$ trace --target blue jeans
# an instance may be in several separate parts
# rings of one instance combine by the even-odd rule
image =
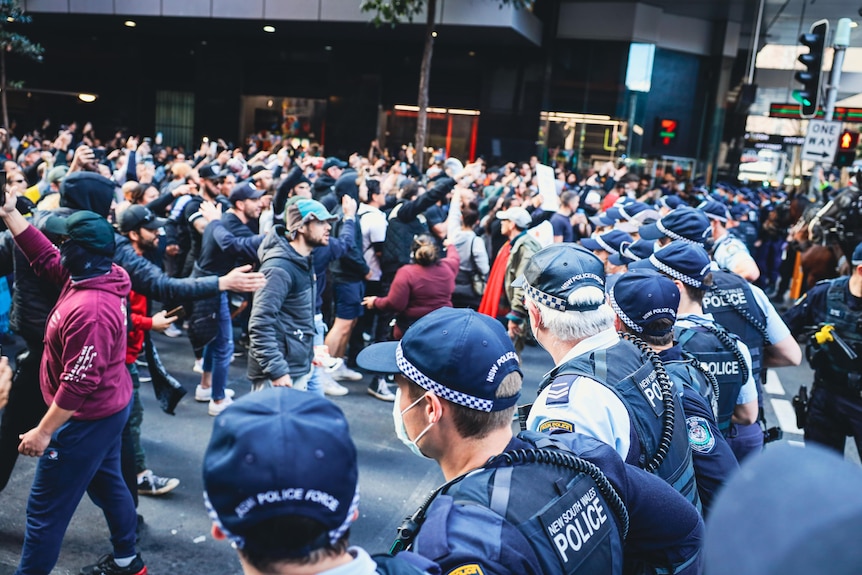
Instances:
[[[215,339],[204,347],[203,358],[203,372],[212,372],[212,400],[218,400],[224,399],[228,375],[228,371],[234,351],[234,346],[232,328],[227,292],[221,292],[218,313],[218,331]]]
[[[307,391],[323,396],[324,395],[320,373],[322,368],[319,366],[312,366],[311,376],[307,384]],[[324,338],[328,328],[323,320],[322,312],[314,315],[315,333],[313,340],[313,346],[324,345]]]
[[[131,494],[123,479],[120,460],[121,433],[130,414],[131,404],[116,414],[97,420],[70,420],[55,432],[48,448],[39,459],[27,506],[26,532],[20,562],[14,575],[48,575],[56,564],[67,527],[85,492],[103,512],[110,528],[114,557],[127,557],[135,555],[137,517]]]

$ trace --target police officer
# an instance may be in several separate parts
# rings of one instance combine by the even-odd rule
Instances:
[[[216,540],[229,539],[237,550],[245,575],[310,573],[348,575],[371,575],[375,573],[418,575],[440,572],[435,564],[408,552],[399,557],[371,556],[360,547],[349,547],[349,529],[358,516],[359,493],[357,455],[344,414],[336,405],[318,395],[288,388],[272,388],[245,396],[227,408],[216,420],[203,463],[203,480],[207,510],[213,522],[212,533]]]
[[[862,242],[854,250],[851,261],[852,276],[820,281],[806,294],[783,317],[797,337],[820,327],[807,348],[807,356],[815,373],[805,427],[805,440],[821,444],[843,453],[846,437],[853,436],[860,454],[862,454],[862,364],[862,333],[860,329],[862,317]]]
[[[713,410],[714,402],[717,398],[712,384],[715,380],[691,355],[685,354],[673,340],[673,329],[680,300],[680,292],[669,278],[649,270],[633,270],[622,277],[609,292],[609,301],[617,315],[616,326],[619,331],[638,335],[659,355],[675,386],[675,391],[682,395],[686,429],[691,450],[701,504],[705,518],[718,490],[738,467],[736,457],[718,427]]]
[[[709,219],[713,243],[712,257],[720,269],[730,271],[739,275],[748,281],[753,282],[759,278],[760,270],[743,242],[729,233],[727,229],[730,218],[729,212],[725,205],[714,200],[706,200],[699,207]]]
[[[697,506],[697,493],[689,446],[682,424],[684,417],[680,398],[674,393],[657,357],[642,343],[642,350],[629,341],[621,339],[614,328],[614,312],[605,301],[604,286],[605,282],[604,267],[600,259],[582,247],[571,244],[554,244],[535,254],[517,283],[523,286],[530,325],[538,343],[549,352],[556,365],[541,382],[539,396],[529,412],[527,428],[538,432],[575,431],[588,435],[613,447],[627,462],[656,473]]]
[[[723,433],[728,433],[731,421],[742,424],[753,424],[758,416],[757,391],[752,374],[750,353],[746,345],[715,322],[711,315],[704,313],[701,303],[706,292],[712,285],[709,256],[701,246],[675,240],[645,260],[631,264],[630,269],[652,269],[670,277],[681,295],[674,335],[682,350],[689,352],[716,378],[720,391],[719,395],[717,421]]]
[[[702,304],[704,312],[712,314],[717,322],[727,330],[740,338],[748,347],[751,354],[753,376],[758,387],[758,403],[762,406],[763,394],[761,382],[765,379],[766,368],[798,365],[801,360],[801,349],[771,302],[761,289],[751,284],[737,274],[722,270],[713,262],[712,268],[713,286],[704,296]],[[710,242],[711,223],[701,210],[684,207],[675,210],[654,224],[641,227],[641,236],[664,245],[675,239],[687,240],[707,247]],[[731,422],[727,438],[739,461],[761,449],[764,441],[761,423],[765,421],[762,410],[758,422],[748,425]]]
[[[663,481],[622,461],[610,446],[583,435],[569,433],[552,436],[528,432],[512,437],[511,422],[520,393],[522,376],[516,354],[505,329],[497,320],[468,309],[440,308],[416,322],[399,342],[382,342],[367,348],[356,358],[361,368],[381,373],[396,373],[397,395],[393,412],[397,435],[414,454],[436,459],[447,481],[405,524],[395,549],[411,545],[415,552],[439,563],[445,574],[524,574],[616,573],[641,567],[656,568],[675,573],[695,573],[699,568],[700,518],[695,508]],[[629,526],[624,544],[621,538],[626,522]],[[418,530],[415,540],[408,536]]]

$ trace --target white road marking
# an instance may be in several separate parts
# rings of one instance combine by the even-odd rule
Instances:
[[[805,446],[804,442],[800,441],[790,440],[787,443],[792,446],[796,447],[800,447],[800,448]]]
[[[784,396],[786,392],[780,381],[778,374],[773,368],[767,371],[766,383],[763,388],[766,393],[773,395]]]
[[[785,399],[769,398],[776,416],[778,419],[780,428],[786,433],[803,434],[803,430],[797,427],[796,422],[796,416],[791,402]]]

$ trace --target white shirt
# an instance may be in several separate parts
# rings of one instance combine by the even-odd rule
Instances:
[[[386,216],[382,211],[375,207],[363,203],[359,205],[356,218],[360,226],[362,235],[362,246],[363,256],[370,270],[370,274],[367,279],[371,281],[380,281],[382,274],[381,267],[373,248],[372,244],[382,242],[385,240],[388,223]]]
[[[531,409],[527,424],[529,430],[542,431],[553,429],[567,430],[567,424],[571,426],[571,430],[594,438],[613,447],[624,460],[628,457],[631,444],[631,423],[629,414],[624,404],[609,388],[592,378],[577,377],[571,385],[568,392],[568,401],[563,404],[547,404],[549,392],[552,386],[545,387]],[[558,365],[596,350],[606,349],[618,343],[620,338],[615,329],[611,328],[581,341],[570,350]]]
[[[743,242],[737,238],[726,233],[716,241],[713,253],[713,259],[720,269],[726,270],[732,272],[738,265],[742,261],[753,259],[752,258],[747,248]]]

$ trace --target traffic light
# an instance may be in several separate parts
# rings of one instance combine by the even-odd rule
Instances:
[[[809,33],[800,35],[799,42],[808,48],[810,52],[799,55],[798,59],[805,67],[805,71],[800,71],[795,74],[795,79],[803,85],[802,89],[793,91],[793,98],[800,102],[800,118],[812,118],[816,115],[820,99],[820,90],[823,55],[826,37],[828,32],[828,21],[822,20],[812,25]]]
[[[656,118],[656,143],[663,147],[671,147],[677,137],[678,128],[679,126],[677,120],[665,118]]]
[[[852,132],[848,130],[843,132],[840,136],[838,142],[838,148],[836,153],[835,162],[835,167],[847,167],[852,165],[856,158],[856,153],[860,135],[858,132]]]

